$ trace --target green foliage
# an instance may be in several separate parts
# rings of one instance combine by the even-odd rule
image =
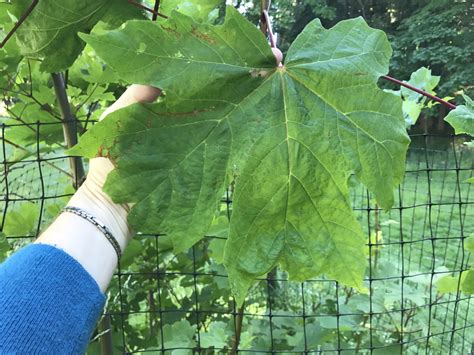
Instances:
[[[84,135],[80,145],[73,152],[93,157],[99,152],[115,160],[117,167],[106,183],[105,189],[115,201],[136,203],[128,218],[133,227],[145,233],[161,230],[172,235],[176,251],[185,251],[208,231],[218,201],[226,186],[226,177],[234,171],[237,175],[232,217],[225,255],[225,263],[234,293],[241,304],[255,278],[265,274],[278,264],[283,265],[293,279],[300,281],[322,273],[361,290],[365,268],[364,239],[348,200],[347,176],[353,171],[375,194],[382,207],[389,208],[393,202],[392,188],[400,182],[404,172],[404,158],[409,141],[401,119],[400,100],[379,90],[376,85],[377,78],[386,72],[391,51],[384,33],[369,28],[361,18],[342,22],[330,30],[325,30],[318,21],[312,22],[291,46],[284,68],[272,68],[274,59],[262,34],[230,7],[223,26],[200,25],[177,13],[167,23],[129,22],[123,29],[100,36],[83,36],[102,58],[123,78],[153,85],[165,89],[166,96],[161,103],[146,107],[136,106],[122,111],[97,125]],[[144,33],[149,35],[138,43],[131,40]],[[318,218],[310,219],[303,217],[309,211]],[[136,63],[132,73],[129,69],[129,62]],[[150,183],[145,185],[139,183],[145,179]],[[272,175],[272,184],[266,183]],[[346,101],[338,100],[342,94]]]
[[[40,1],[34,10],[16,33],[15,37],[23,55],[36,58],[43,58],[41,69],[48,72],[57,72],[69,68],[84,48],[84,43],[77,37],[77,32],[89,32],[102,18],[111,19],[116,22],[121,16],[123,20],[139,16],[140,12],[130,6],[124,6],[125,2],[120,0],[97,0],[75,1],[71,0],[65,1],[52,0],[48,1]],[[112,16],[106,16],[110,9],[114,11]],[[22,0],[21,3],[32,3],[27,0]],[[118,12],[121,8],[124,13]]]
[[[469,270],[463,271],[457,276],[446,275],[439,279],[436,284],[438,292],[445,293],[449,293],[456,292],[460,290],[466,294],[474,294],[474,267]],[[464,247],[467,252],[471,254],[471,257],[474,257],[474,234],[464,240]]]
[[[38,225],[36,225],[39,211],[37,205],[34,203],[25,203],[27,204],[22,204],[20,208],[10,211],[7,215],[4,228],[3,229],[4,233],[9,236],[25,236],[30,234],[34,234],[34,232]]]
[[[472,54],[474,50],[474,43],[470,27],[469,2],[445,0],[435,0],[429,2],[418,11],[413,11],[406,17],[392,34],[395,53],[392,67],[396,76],[401,77],[407,77],[413,71],[422,66],[429,66],[434,73],[442,76],[443,80],[437,89],[442,96],[453,96],[460,90],[465,90],[469,95],[474,79],[474,71],[472,65]]]
[[[196,341],[193,339],[196,328],[196,326],[191,324],[186,320],[181,320],[171,325],[168,324],[163,327],[163,339],[161,340],[165,348],[192,348],[197,345]],[[183,354],[187,352],[186,350],[173,350],[171,353],[174,355]]]
[[[201,346],[205,348],[213,348],[222,349],[228,346],[229,342],[228,339],[234,334],[228,328],[228,324],[221,321],[217,321],[211,323],[205,333],[201,333],[200,340]]]

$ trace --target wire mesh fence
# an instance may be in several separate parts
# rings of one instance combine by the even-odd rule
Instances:
[[[230,293],[222,257],[228,221],[232,212],[232,188],[226,192],[209,235],[186,253],[175,255],[169,235],[137,235],[128,248],[109,288],[107,306],[89,347],[89,354],[130,353],[314,353],[408,354],[429,353],[469,354],[473,352],[474,336],[473,298],[460,291],[440,292],[440,280],[449,274],[459,281],[462,272],[469,269],[473,260],[463,246],[464,239],[474,232],[474,192],[466,180],[473,175],[473,151],[461,139],[450,135],[412,134],[404,181],[396,192],[396,202],[390,211],[382,211],[368,192],[355,178],[351,178],[351,199],[353,207],[367,237],[366,251],[369,264],[366,275],[367,292],[362,293],[325,278],[310,280],[302,283],[290,282],[284,272],[275,268],[252,289],[243,307],[238,310]],[[61,123],[21,123],[1,125],[1,187],[2,228],[14,251],[31,242],[54,219],[73,192],[69,163],[62,146],[50,147],[44,143],[48,136],[61,131]],[[13,143],[18,134],[36,135],[36,144],[25,146]]]

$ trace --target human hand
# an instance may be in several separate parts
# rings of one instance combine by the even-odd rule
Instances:
[[[64,251],[78,261],[93,278],[103,292],[107,289],[117,264],[117,257],[116,252],[101,230],[87,220],[72,213],[61,213],[55,221],[36,239],[35,243],[51,245]],[[124,251],[132,234],[127,222],[128,206],[114,203],[102,189],[109,173],[114,167],[111,161],[104,157],[91,159],[87,179],[70,200],[68,206],[77,207],[95,218],[108,228],[118,243],[122,252]],[[152,87],[140,85],[132,85],[116,102],[105,111],[101,117],[102,120],[111,112],[137,102],[153,102],[160,94],[160,90]]]
[[[115,204],[103,190],[103,187],[109,173],[114,169],[114,165],[108,158],[102,157],[98,157],[90,160],[88,175],[85,181],[67,205],[78,207],[92,214],[108,227],[110,228],[123,250],[127,244],[132,234],[127,223],[127,217],[130,207],[125,204]],[[161,93],[160,89],[150,86],[134,84],[130,86],[118,100],[104,111],[99,120],[105,119],[110,113],[138,102],[147,103],[155,101]]]

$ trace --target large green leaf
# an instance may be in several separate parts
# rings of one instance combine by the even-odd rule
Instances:
[[[353,214],[349,200],[348,179],[353,172],[373,192],[382,208],[389,209],[393,202],[393,188],[402,180],[406,152],[409,141],[405,129],[400,99],[379,89],[376,84],[378,77],[387,72],[391,49],[384,33],[370,28],[361,18],[344,21],[327,31],[317,20],[309,24],[290,48],[285,66],[278,68],[263,34],[232,8],[228,8],[225,23],[221,26],[198,24],[190,18],[175,12],[167,23],[157,24],[141,21],[130,21],[123,29],[100,36],[83,36],[97,52],[123,79],[162,87],[167,95],[158,104],[137,105],[118,111],[89,131],[73,153],[93,157],[98,153],[113,159],[117,167],[107,180],[104,190],[117,202],[135,202],[129,217],[132,227],[143,232],[165,231],[173,236],[176,251],[185,250],[205,234],[213,218],[217,204],[230,178],[235,177],[235,190],[229,238],[226,246],[225,261],[233,291],[240,304],[255,277],[263,275],[280,263],[292,279],[301,280],[323,274],[361,290],[366,264],[363,232]]]
[[[139,16],[140,10],[121,0],[84,0],[80,1],[68,0],[41,0],[15,34],[16,39],[23,55],[39,58],[43,58],[42,69],[49,72],[59,71],[69,68],[80,53],[85,45],[76,34],[80,31],[89,32],[109,11],[113,12],[113,16],[105,16],[115,23],[121,14],[121,21]],[[32,1],[28,0],[19,0],[18,2],[24,10]]]

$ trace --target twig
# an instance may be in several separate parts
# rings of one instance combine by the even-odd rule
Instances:
[[[29,7],[26,11],[20,18],[18,22],[16,22],[14,26],[6,36],[0,44],[0,49],[4,47],[9,40],[22,24],[31,13],[36,6],[38,4],[39,0],[33,0],[32,4]]]
[[[392,82],[405,87],[422,95],[442,104],[451,109],[456,109],[456,105],[455,105],[427,92],[417,88],[407,83],[394,78],[383,74],[382,78],[384,79]]]
[[[7,107],[5,107],[6,112],[12,117],[16,120],[18,121],[26,127],[30,129],[31,131],[36,132],[35,128],[31,127],[34,125],[29,123],[28,123],[21,118],[21,117],[17,115]]]
[[[96,83],[88,96],[76,107],[75,108],[75,112],[76,116],[79,111],[87,102],[93,95],[99,86],[99,85],[100,84]]]
[[[60,107],[63,123],[63,131],[66,144],[70,148],[77,144],[77,128],[76,121],[72,113],[68,99],[63,76],[58,73],[52,73],[53,83],[58,103]],[[74,176],[73,184],[76,189],[81,185],[85,178],[85,173],[81,157],[70,157],[69,159],[73,176]]]
[[[74,177],[71,174],[57,166],[49,161],[48,162],[47,160],[43,162],[49,165],[55,169],[68,176],[72,178]],[[19,149],[26,152],[31,153],[31,151],[9,140],[5,138],[2,138],[5,142],[6,143],[11,145],[18,149]],[[19,160],[18,163],[20,162]]]

